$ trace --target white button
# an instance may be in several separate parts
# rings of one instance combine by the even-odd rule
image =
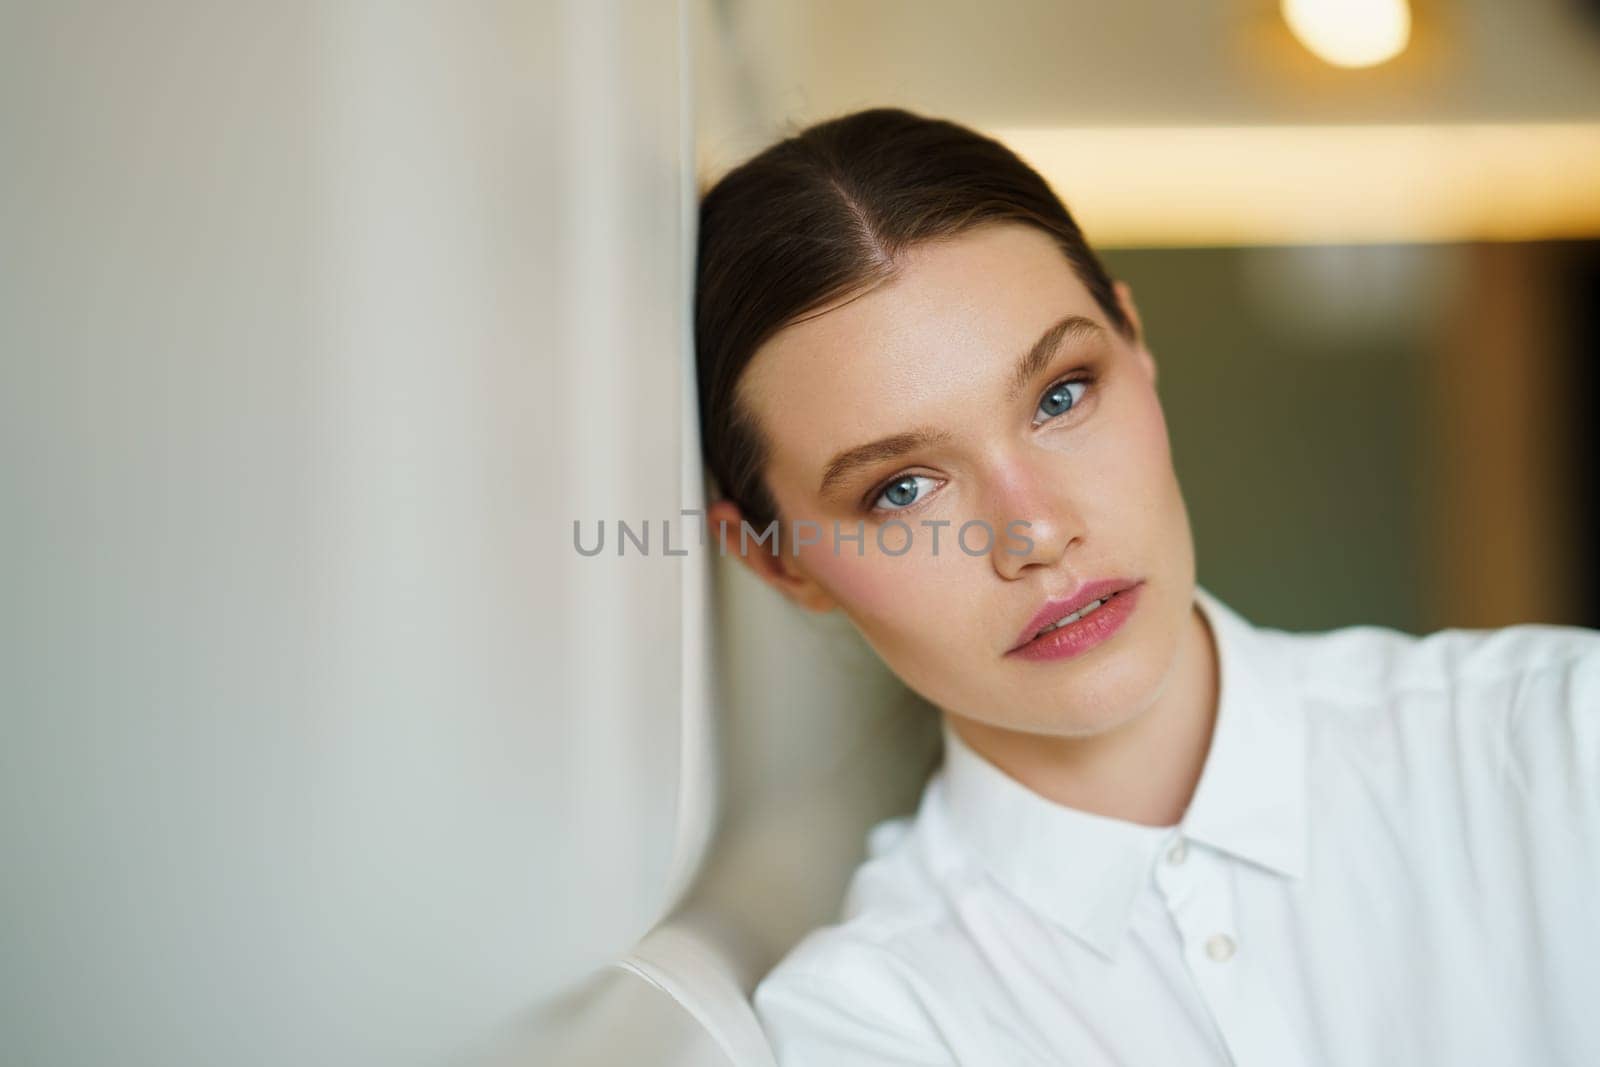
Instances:
[[[1169,850],[1166,857],[1169,864],[1174,866],[1182,864],[1186,860],[1187,854],[1187,847],[1185,842],[1180,839]]]
[[[1211,959],[1220,962],[1228,960],[1233,954],[1235,950],[1235,943],[1230,937],[1224,934],[1215,934],[1206,943],[1206,952]]]

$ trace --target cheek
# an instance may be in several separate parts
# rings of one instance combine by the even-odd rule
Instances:
[[[824,533],[821,543],[802,547],[801,560],[806,572],[834,596],[841,608],[875,644],[921,644],[942,629],[930,621],[949,617],[952,603],[960,602],[959,583],[972,560],[948,556],[942,543],[939,557],[926,555],[928,530],[913,528],[924,541],[914,541],[912,549],[900,558],[878,553],[873,526],[865,529],[865,549],[859,558],[853,541],[842,542],[834,555],[831,534]],[[885,542],[895,549],[902,543],[902,532],[892,529],[885,533]]]
[[[1115,446],[1107,457],[1107,464],[1118,471],[1117,479],[1126,485],[1137,485],[1145,487],[1139,498],[1148,501],[1154,495],[1171,495],[1176,485],[1165,416],[1158,397],[1153,389],[1145,389],[1138,392],[1128,403]]]
[[[1127,441],[1127,462],[1137,466],[1137,473],[1130,471],[1129,476],[1139,478],[1139,497],[1143,501],[1141,525],[1149,539],[1146,547],[1178,566],[1180,560],[1192,560],[1193,544],[1187,508],[1172,460],[1171,446],[1164,413],[1154,391],[1150,390],[1137,404]]]
[[[855,545],[850,542],[841,543],[836,550],[826,534],[821,544],[806,547],[802,552],[802,559],[807,571],[821,584],[853,615],[859,611],[874,615],[892,603],[892,591],[895,586],[891,576],[884,573],[880,561],[869,556],[857,557]]]

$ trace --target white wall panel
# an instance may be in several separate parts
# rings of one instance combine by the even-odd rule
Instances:
[[[696,492],[685,388],[689,186],[680,16],[674,4],[9,4],[0,9],[0,507],[0,1060],[30,1064],[392,1064],[515,1060],[543,1000],[630,948],[682,886],[710,820],[705,794],[683,794],[686,723],[703,723],[703,640],[683,628],[704,561],[577,557],[572,519],[663,519]]]

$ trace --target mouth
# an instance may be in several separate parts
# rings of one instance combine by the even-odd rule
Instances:
[[[1114,578],[1086,583],[1067,598],[1048,600],[1030,621],[1010,651],[1017,651],[1044,636],[1090,618],[1142,583],[1137,580]]]

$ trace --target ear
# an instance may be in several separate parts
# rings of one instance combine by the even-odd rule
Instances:
[[[1157,367],[1146,343],[1143,325],[1129,285],[1121,280],[1113,280],[1113,288],[1119,306],[1134,328],[1135,336],[1132,343],[1140,365],[1154,384],[1157,377]]]
[[[774,554],[772,536],[759,545],[753,540],[762,530],[752,525],[749,534],[741,538],[742,513],[732,501],[723,499],[708,505],[706,514],[710,544],[720,553],[737,558],[762,580],[786,598],[807,610],[822,613],[834,610],[838,605],[833,596],[804,571],[793,554],[792,537],[777,539],[779,551]],[[780,519],[778,533],[782,533],[783,524]]]

